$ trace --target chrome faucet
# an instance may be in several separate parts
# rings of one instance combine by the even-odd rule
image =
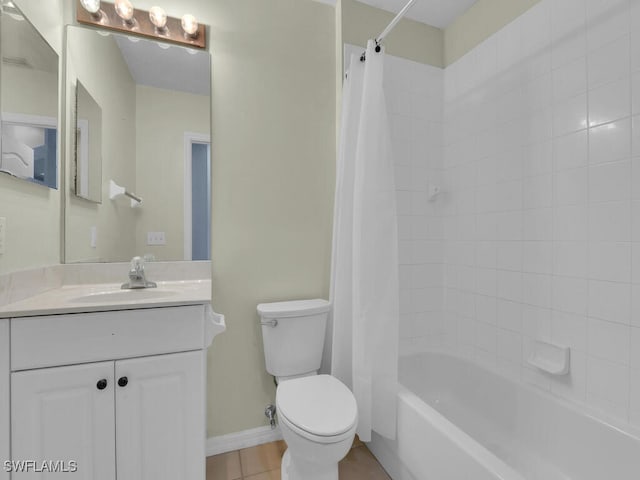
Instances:
[[[154,282],[147,281],[145,271],[145,262],[141,257],[137,256],[131,260],[128,276],[129,276],[129,282],[122,284],[121,289],[133,289],[156,288],[157,284]]]

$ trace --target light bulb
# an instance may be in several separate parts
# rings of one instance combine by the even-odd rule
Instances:
[[[124,21],[129,23],[133,19],[134,13],[134,9],[132,3],[128,0],[115,0],[115,8],[116,12]]]
[[[189,14],[184,14],[181,21],[182,27],[186,34],[191,36],[195,35],[198,31],[199,26],[197,20],[193,15]]]
[[[166,27],[167,21],[167,16],[165,11],[161,7],[155,6],[149,10],[149,19],[158,30],[162,30]]]
[[[85,10],[93,15],[97,14],[99,12],[100,8],[100,0],[80,0],[80,2],[82,6]]]

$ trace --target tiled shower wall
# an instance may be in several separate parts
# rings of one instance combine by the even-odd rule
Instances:
[[[434,212],[428,210],[434,231],[443,227],[444,289],[444,345],[500,370],[576,401],[585,403],[640,426],[640,0],[545,0],[445,70],[443,196]],[[571,347],[571,374],[567,377],[553,377],[540,373],[526,363],[534,338]],[[421,212],[427,203],[423,190],[413,190],[415,177],[398,166],[398,184],[408,191],[400,193],[402,211]],[[410,256],[411,269],[403,267],[404,287],[412,285],[415,257]],[[420,304],[417,286],[404,304],[416,310]],[[417,248],[410,255],[425,255],[413,235],[408,241]],[[418,328],[437,327],[437,320],[430,319]],[[417,159],[405,169],[421,168]],[[415,233],[407,225],[405,237]],[[434,255],[438,248],[427,247]]]
[[[438,204],[428,199],[428,186],[441,184],[443,121],[442,117],[443,103],[444,75],[442,69],[388,55],[385,58],[384,87],[390,124],[396,180],[399,230],[400,282],[400,351],[404,354],[419,351],[441,342],[443,319],[443,259],[442,224]],[[363,48],[346,45],[345,52],[345,66],[347,70],[351,53],[361,55]]]
[[[429,187],[441,184],[443,120],[443,87],[444,75],[441,69],[395,57],[386,56],[385,86],[394,155],[398,213],[400,274],[400,352],[406,354],[440,344],[443,322],[443,238],[442,219],[437,202],[429,198]]]
[[[441,69],[414,62],[397,57],[387,56],[385,60],[385,92],[391,130],[391,137],[394,156],[398,214],[400,275],[400,351],[405,354],[426,349],[431,346],[440,344],[443,330],[443,238],[442,219],[437,202],[429,198],[429,186],[440,185],[442,176],[443,102],[444,75]]]

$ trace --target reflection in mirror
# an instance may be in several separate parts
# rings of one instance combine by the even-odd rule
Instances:
[[[78,79],[76,87],[76,115],[75,158],[75,194],[80,197],[101,204],[102,196],[101,186],[102,174],[102,109]]]
[[[41,119],[31,116],[21,116],[4,114],[2,124],[2,156],[0,160],[0,172],[25,180],[57,189],[56,135],[57,136],[55,118],[47,119]]]
[[[204,52],[77,26],[67,26],[67,64],[66,87],[69,98],[73,99],[78,88],[78,120],[90,116],[83,108],[82,88],[88,93],[101,113],[101,176],[98,189],[92,188],[93,174],[92,143],[94,128],[88,125],[88,195],[83,195],[82,164],[83,135],[81,121],[68,134],[68,141],[75,143],[74,132],[80,131],[78,145],[78,175],[75,179],[74,159],[71,151],[67,159],[69,183],[76,186],[76,195],[68,195],[65,213],[65,262],[127,262],[134,256],[149,256],[158,260],[209,259],[210,206],[210,55]],[[139,203],[124,195],[109,195],[111,181],[143,201]],[[74,106],[70,104],[67,111],[72,111]]]
[[[1,106],[2,110],[1,134],[2,153],[0,157],[0,173],[52,188],[57,188],[58,175],[57,158],[58,56],[30,22],[26,20],[20,11],[13,5],[3,6],[1,20],[1,42],[2,64],[0,71]]]

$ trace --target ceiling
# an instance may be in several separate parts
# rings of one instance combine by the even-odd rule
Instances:
[[[451,24],[456,18],[462,14],[478,0],[417,0],[406,15],[409,18],[440,28],[445,28]],[[395,13],[399,12],[408,2],[408,0],[358,0],[369,5]]]
[[[162,44],[165,48],[161,48],[158,42],[138,39],[121,35],[114,35],[117,43],[128,66],[133,79],[137,84],[190,93],[209,96],[211,87],[210,78],[210,53],[166,44]]]

